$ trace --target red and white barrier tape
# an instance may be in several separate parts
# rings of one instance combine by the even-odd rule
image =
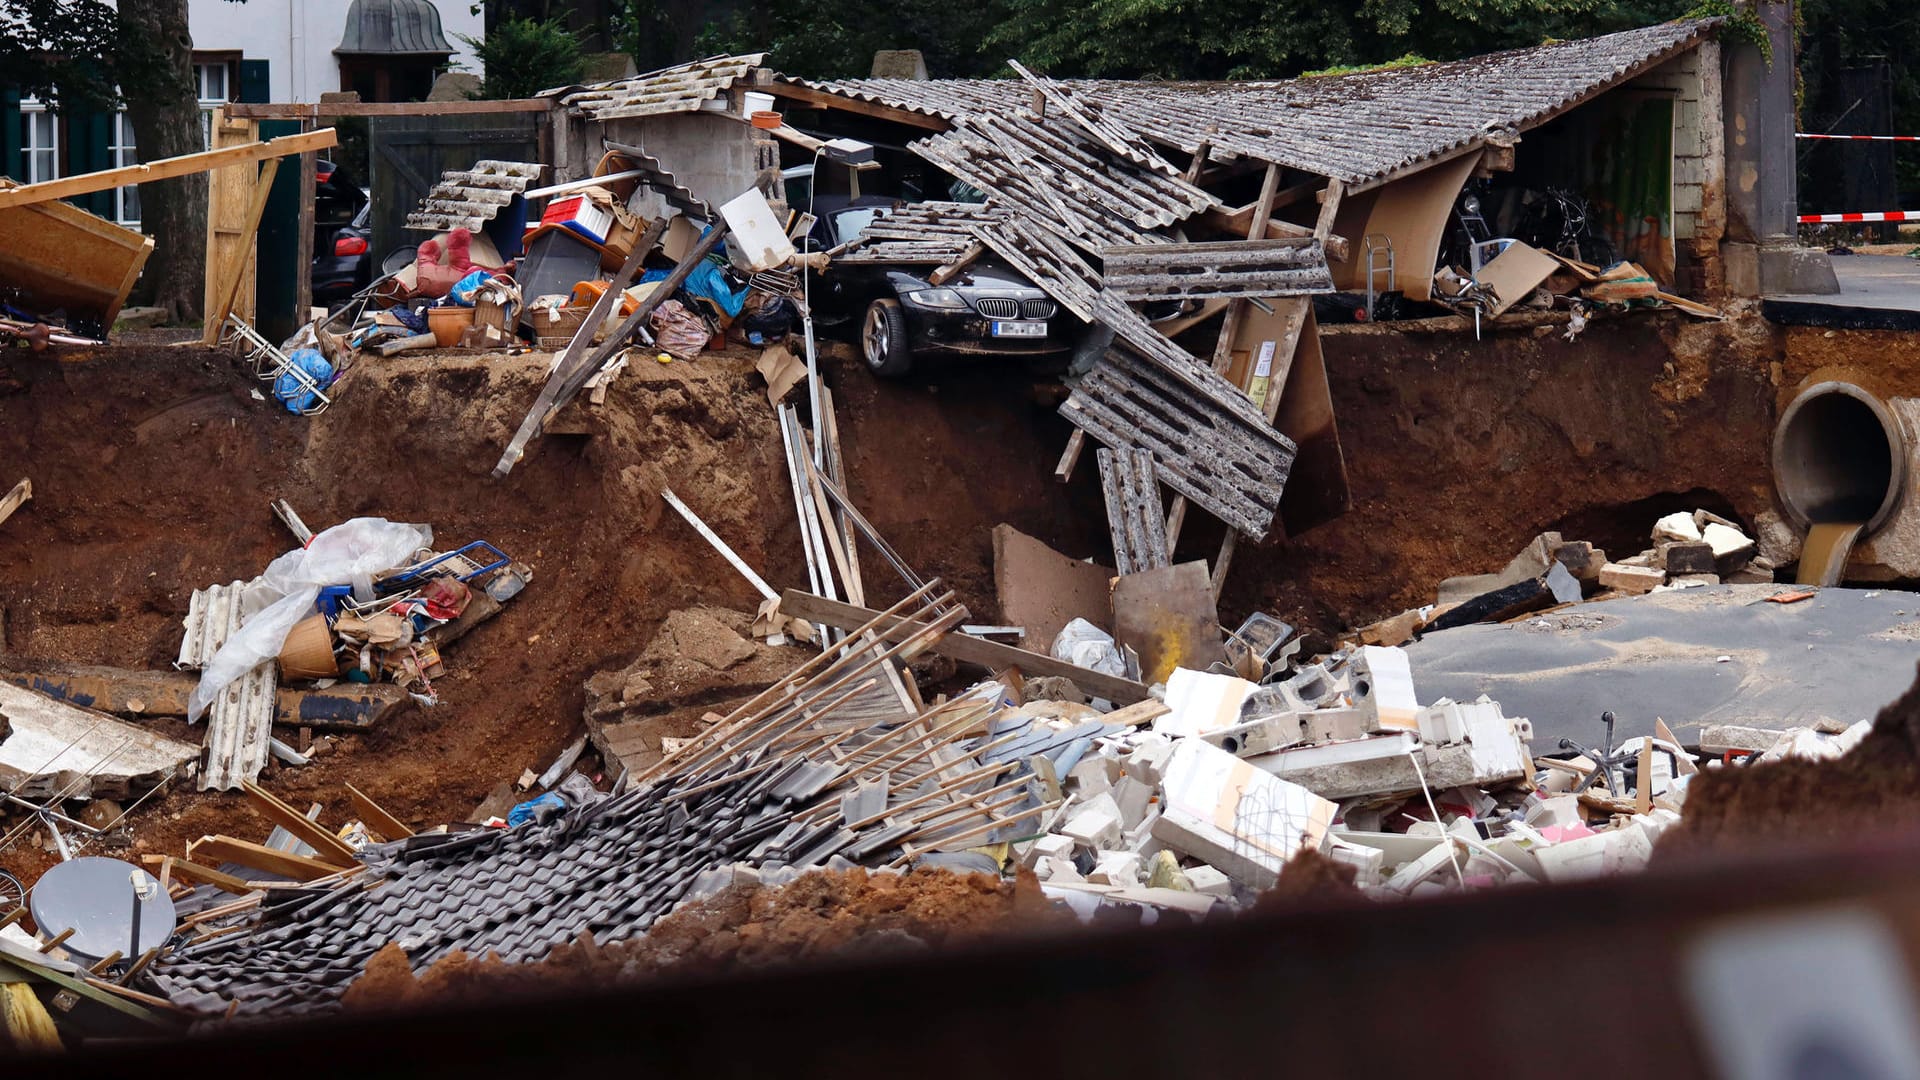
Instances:
[[[1823,223],[1920,222],[1920,211],[1899,212],[1823,214],[1797,216],[1797,222],[1802,224]]]
[[[1920,142],[1920,136],[1869,135],[1824,134],[1808,133],[1796,133],[1796,138],[1803,139],[1838,140],[1873,141],[1907,141]]]

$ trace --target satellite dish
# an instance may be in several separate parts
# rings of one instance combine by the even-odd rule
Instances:
[[[32,889],[29,904],[35,922],[44,936],[52,937],[71,929],[75,932],[61,946],[70,953],[96,962],[117,952],[130,959],[166,942],[175,931],[177,918],[172,900],[153,875],[128,862],[104,857],[80,857],[56,865],[41,876]]]

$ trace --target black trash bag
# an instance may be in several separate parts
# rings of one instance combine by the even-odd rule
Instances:
[[[797,320],[797,309],[791,300],[784,296],[755,293],[749,301],[748,310],[743,312],[740,321],[741,331],[749,345],[761,346],[782,340],[790,333]]]

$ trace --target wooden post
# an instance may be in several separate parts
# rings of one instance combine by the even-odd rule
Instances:
[[[252,255],[253,245],[248,241],[234,246],[220,268],[218,282],[214,292],[215,304],[204,312],[203,344],[210,346],[217,344],[226,316],[233,308],[247,262]],[[255,182],[242,234],[249,241],[257,234],[267,198],[280,164],[280,158],[271,158],[262,166]]]
[[[317,152],[308,152],[300,155],[297,255],[294,326],[304,326],[309,322],[312,303],[312,267],[315,239],[314,235],[317,192]],[[313,130],[314,121],[302,119],[300,131],[304,134]]]

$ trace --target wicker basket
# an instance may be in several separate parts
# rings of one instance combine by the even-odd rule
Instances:
[[[524,322],[533,331],[536,347],[545,350],[560,350],[566,347],[586,322],[593,309],[585,306],[569,306],[558,310],[559,319],[553,321],[551,308],[527,311]]]
[[[497,275],[476,292],[474,311],[474,325],[480,327],[493,327],[510,334],[518,307],[518,291],[511,277],[504,275]]]

